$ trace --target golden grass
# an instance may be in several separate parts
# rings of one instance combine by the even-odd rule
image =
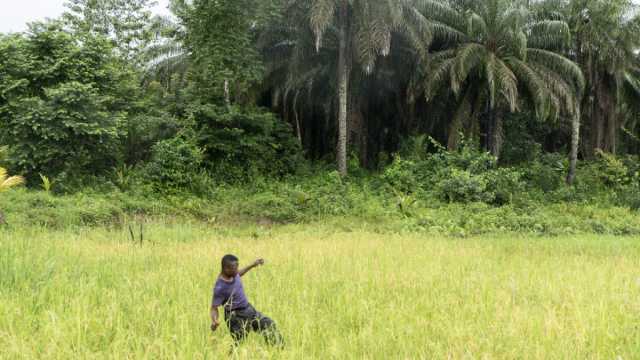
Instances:
[[[213,335],[209,330],[208,306],[220,256],[230,251],[247,263],[257,257],[267,258],[267,265],[248,274],[244,281],[251,303],[278,323],[288,343],[283,351],[267,347],[256,334],[234,353],[238,359],[429,359],[433,358],[506,359],[632,359],[640,357],[640,240],[608,237],[568,238],[520,238],[516,237],[452,239],[409,234],[376,234],[361,230],[341,233],[326,225],[302,225],[270,230],[231,231],[185,224],[181,226],[148,225],[146,237],[154,242],[139,246],[129,243],[127,232],[102,229],[51,232],[36,229],[0,234],[0,359],[151,358],[209,359],[227,357],[232,342],[225,328]]]

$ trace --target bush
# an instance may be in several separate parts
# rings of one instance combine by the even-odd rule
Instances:
[[[616,189],[630,184],[633,180],[633,178],[628,169],[623,161],[619,159],[614,155],[598,151],[597,154],[598,159],[594,164],[594,169],[599,179],[606,187]]]
[[[452,203],[460,203],[479,202],[492,203],[495,199],[495,194],[489,191],[487,182],[485,178],[481,176],[475,176],[469,171],[452,168],[445,177],[436,184],[435,192],[440,199]]]
[[[522,180],[523,174],[518,170],[510,168],[499,168],[486,173],[484,176],[487,182],[487,193],[494,194],[493,204],[500,205],[508,204],[513,202],[514,196],[523,197],[525,192],[525,184]]]
[[[192,107],[190,117],[196,128],[199,144],[204,150],[204,162],[211,170],[219,180],[234,183],[245,182],[258,176],[281,177],[294,172],[302,160],[302,150],[289,125],[278,119],[272,113],[262,110],[233,107],[229,108],[212,105],[198,105]]]
[[[568,167],[567,158],[565,155],[556,153],[543,154],[537,157],[531,162],[522,167],[523,180],[529,185],[531,189],[538,190],[545,192],[549,192],[557,190],[563,186]]]
[[[416,192],[420,187],[416,174],[417,169],[416,162],[409,160],[403,160],[400,156],[396,156],[390,166],[385,169],[381,176],[382,179],[387,185],[396,190],[407,194]]]
[[[498,168],[496,159],[488,153],[480,151],[472,144],[464,142],[458,151],[448,152],[436,144],[437,153],[420,155],[420,151],[426,151],[425,138],[420,138],[407,142],[404,146],[404,153],[411,158],[409,160],[396,156],[393,163],[385,169],[381,177],[383,183],[395,190],[407,194],[415,194],[421,198],[430,193],[438,199],[447,202],[458,202],[462,203],[483,202],[488,204],[503,205],[511,202],[514,196],[523,192],[525,187],[522,179],[522,173],[516,169],[506,168]]]
[[[115,189],[110,192],[83,191],[61,196],[21,189],[3,194],[2,204],[7,220],[14,228],[36,225],[58,228],[72,226],[121,226],[135,217],[137,221],[158,219],[162,221],[199,221],[223,225],[296,223],[307,222],[335,222],[337,231],[347,231],[355,226],[366,225],[368,231],[385,232],[406,231],[459,236],[515,232],[521,234],[536,234],[553,235],[594,233],[616,235],[640,235],[640,215],[628,209],[630,205],[614,206],[602,202],[543,204],[525,199],[498,207],[482,202],[473,202],[444,204],[432,201],[417,201],[414,195],[378,193],[372,187],[372,179],[342,179],[336,172],[317,171],[314,176],[290,178],[285,181],[258,181],[241,186],[220,185],[208,196],[196,196],[190,193],[170,194],[147,190],[124,192]],[[453,183],[459,184],[448,191],[464,201],[473,201],[492,193],[488,176],[472,175],[469,171],[456,169]],[[628,192],[619,201],[630,199],[633,194]],[[487,184],[478,186],[478,179],[484,180]],[[576,191],[570,187],[561,187],[572,191]]]
[[[151,160],[146,166],[146,174],[149,181],[159,189],[173,191],[192,188],[194,184],[200,175],[200,168],[202,164],[203,158],[202,150],[196,145],[194,140],[186,138],[183,136],[179,136],[172,139],[162,141],[153,146]]]
[[[624,206],[636,211],[640,210],[640,186],[633,184],[620,189],[618,191],[616,194],[616,204],[620,206]]]

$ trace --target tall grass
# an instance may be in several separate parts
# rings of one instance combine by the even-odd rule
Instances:
[[[359,229],[344,233],[331,224],[310,226],[294,225],[269,229],[246,228],[233,230],[192,225],[147,225],[143,246],[131,242],[127,230],[87,229],[51,231],[37,228],[0,232],[0,359],[137,358],[171,358],[200,359],[227,358],[232,342],[225,328],[213,335],[209,330],[208,306],[220,256],[228,252],[236,253],[246,263],[259,256],[267,258],[267,265],[253,271],[244,279],[250,302],[277,322],[288,341],[285,350],[269,348],[254,334],[234,355],[242,359],[282,358],[298,359],[529,358],[533,359],[574,358],[631,359],[640,357],[640,241],[620,237],[492,238],[453,239],[416,235],[382,235]]]
[[[334,194],[332,186],[325,186],[313,196],[286,184],[276,185],[266,191],[246,188],[221,188],[213,197],[145,195],[116,191],[103,193],[85,192],[56,196],[40,191],[17,190],[2,194],[0,207],[12,229],[46,227],[50,229],[64,229],[89,226],[120,227],[133,220],[157,221],[163,223],[194,223],[224,225],[236,227],[240,224],[308,224],[332,222],[340,229],[366,228],[374,232],[416,232],[425,234],[463,237],[480,235],[513,233],[552,236],[586,234],[640,236],[640,212],[610,204],[567,202],[545,204],[528,202],[497,207],[482,203],[460,204],[442,204],[417,201],[413,196],[396,193],[387,197],[369,190],[366,186],[359,188],[347,186]]]

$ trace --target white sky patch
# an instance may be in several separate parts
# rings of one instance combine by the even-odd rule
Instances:
[[[47,18],[58,18],[65,10],[64,4],[66,0],[0,0],[0,33],[17,32],[23,31],[27,29],[27,23],[40,20]],[[154,9],[154,13],[165,15],[169,14],[168,6],[169,0],[155,0],[159,3]]]

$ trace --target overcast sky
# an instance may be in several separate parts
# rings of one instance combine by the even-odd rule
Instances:
[[[16,32],[26,30],[26,23],[36,20],[41,20],[48,17],[53,18],[58,17],[64,10],[64,5],[65,0],[0,0],[0,32]],[[154,10],[160,14],[169,14],[167,7],[169,0],[156,0],[158,4]],[[636,4],[640,3],[640,0],[633,0]]]
[[[27,23],[32,21],[58,17],[65,9],[63,5],[66,0],[0,0],[0,32],[16,32],[26,30]],[[158,6],[154,9],[156,13],[165,14],[169,13],[166,8],[168,4],[169,0],[157,0]]]

